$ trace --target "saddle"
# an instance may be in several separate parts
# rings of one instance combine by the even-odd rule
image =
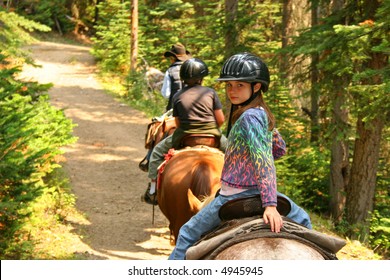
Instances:
[[[229,201],[222,205],[219,211],[219,216],[222,221],[225,221],[249,217],[258,216],[262,217],[264,212],[264,208],[262,206],[260,195],[254,195],[247,197],[234,199]],[[281,216],[287,216],[291,210],[291,206],[289,201],[285,198],[281,196],[277,196],[277,209]]]
[[[214,135],[210,134],[186,134],[186,135],[182,137],[179,148],[189,147],[200,146],[206,146],[210,147],[217,148],[220,146],[220,139]]]
[[[334,237],[312,230],[308,229],[286,217],[291,210],[291,204],[285,197],[277,196],[277,210],[283,217],[283,226],[280,233],[274,233],[270,231],[270,226],[264,223],[262,217],[264,210],[262,206],[260,195],[254,195],[249,197],[234,199],[222,205],[219,211],[219,216],[222,221],[220,225],[215,229],[205,233],[199,241],[195,243],[193,247],[189,248],[186,255],[186,259],[214,259],[216,255],[224,249],[234,244],[248,240],[258,238],[266,238],[270,237],[277,238],[293,239],[305,244],[315,249],[326,259],[337,260],[336,253],[347,243],[342,239]]]
[[[262,238],[276,238],[293,239],[309,246],[315,249],[327,260],[337,260],[336,254],[340,249],[346,245],[345,240],[312,230],[306,228],[283,216],[283,226],[280,233],[275,233],[270,231],[270,226],[264,223],[263,219],[252,217],[237,219],[222,222],[220,226],[202,236],[202,238],[187,250],[186,259],[191,260],[203,259],[208,260],[213,259],[222,251],[228,247],[241,242],[253,239]]]

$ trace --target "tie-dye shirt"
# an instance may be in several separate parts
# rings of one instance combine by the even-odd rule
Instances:
[[[227,147],[225,153],[225,161],[221,177],[222,185],[233,188],[246,189],[258,188],[261,195],[262,203],[263,207],[277,205],[276,182],[276,172],[274,162],[272,142],[273,136],[273,132],[268,130],[268,119],[266,113],[263,108],[252,108],[245,111],[234,124],[229,134]]]

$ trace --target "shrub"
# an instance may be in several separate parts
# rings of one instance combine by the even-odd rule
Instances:
[[[15,76],[20,70],[14,67],[8,68],[4,67],[0,69],[0,257],[5,258],[21,258],[31,247],[27,239],[20,230],[25,220],[30,215],[29,203],[35,200],[47,186],[44,181],[45,176],[51,173],[55,168],[59,167],[57,158],[62,152],[59,148],[76,140],[72,135],[73,124],[64,116],[63,112],[56,109],[49,104],[48,96],[45,92],[51,85],[40,85],[36,83],[25,83],[17,80]],[[4,65],[5,56],[0,55],[0,65]]]

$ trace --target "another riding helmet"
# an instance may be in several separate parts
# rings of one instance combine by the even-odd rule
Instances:
[[[207,65],[200,59],[196,58],[192,58],[187,60],[182,64],[182,65],[180,69],[180,78],[183,80],[195,79],[202,78],[208,75],[209,71]]]
[[[258,57],[252,54],[248,53],[240,53],[230,57],[225,62],[220,73],[220,77],[216,81],[242,81],[251,83],[254,82],[258,82],[262,84],[261,90],[265,92],[268,90],[270,79],[269,71],[267,65]]]

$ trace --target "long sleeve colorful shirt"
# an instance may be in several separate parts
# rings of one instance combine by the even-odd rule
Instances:
[[[276,160],[283,156],[286,152],[286,144],[279,132],[276,128],[274,128],[273,133],[272,148],[272,152],[274,159],[275,160]]]
[[[277,205],[276,181],[276,172],[274,163],[273,148],[272,142],[273,140],[273,132],[268,130],[268,119],[266,113],[263,108],[252,108],[245,111],[234,124],[229,134],[227,147],[225,153],[225,161],[221,177],[222,184],[232,188],[247,189],[258,188],[261,196],[263,207]]]

